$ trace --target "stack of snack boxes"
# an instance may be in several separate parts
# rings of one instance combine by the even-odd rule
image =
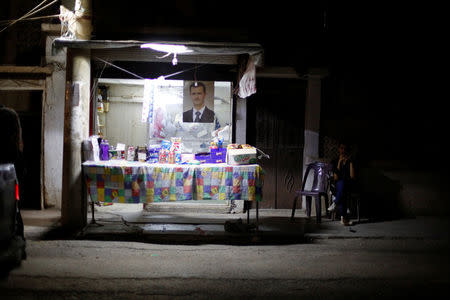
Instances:
[[[170,164],[181,163],[181,157],[182,149],[181,138],[175,137],[170,139],[172,140],[171,141],[163,140],[161,143],[161,149],[159,150],[158,161],[160,163],[168,163]]]
[[[226,161],[226,157],[227,149],[223,147],[223,139],[219,138],[211,142],[210,151],[210,157],[208,162],[211,163],[225,163]]]

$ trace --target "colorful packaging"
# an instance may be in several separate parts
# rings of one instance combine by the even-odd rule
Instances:
[[[145,146],[139,146],[137,147],[136,148],[136,153],[135,158],[137,161],[144,162],[147,160],[147,147]]]
[[[170,152],[166,149],[162,148],[159,152],[158,162],[162,164],[165,163],[167,163],[168,156],[168,152]]]
[[[174,164],[175,162],[175,155],[174,151],[169,151],[168,156],[167,162],[170,164]]]
[[[208,153],[199,153],[195,154],[195,160],[197,160],[201,163],[208,163],[208,162],[210,159],[210,154]]]
[[[147,162],[152,163],[157,163],[159,160],[159,152],[161,149],[161,145],[149,145],[148,148]]]
[[[174,137],[170,139],[172,143],[171,146],[170,151],[173,152],[174,156],[174,162],[172,163],[181,163],[181,159],[182,147],[181,138],[179,137]]]
[[[227,147],[228,151],[230,149],[241,149],[242,147],[241,145],[237,144],[229,144]]]
[[[167,140],[163,140],[162,142],[161,140],[161,148],[166,150],[170,150],[172,142],[171,144],[171,142]]]
[[[257,162],[256,151],[257,153],[256,148],[252,147],[253,148],[237,149],[228,149],[227,154],[227,164],[232,165],[255,164]]]
[[[195,156],[194,154],[182,153],[181,156],[181,163],[189,162],[190,161],[195,160]]]
[[[135,150],[133,146],[129,146],[128,148],[127,155],[127,160],[130,161],[134,161],[135,154]]]
[[[221,149],[211,149],[210,158],[208,162],[211,163],[225,163],[226,161],[226,157],[227,149],[223,148],[219,148]]]
[[[109,160],[109,145],[108,141],[103,139],[100,145],[100,156],[101,160]]]

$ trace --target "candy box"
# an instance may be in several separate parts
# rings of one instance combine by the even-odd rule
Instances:
[[[195,159],[201,162],[202,163],[207,163],[210,159],[210,154],[208,153],[198,153],[196,154],[195,155]]]
[[[227,149],[225,148],[211,148],[210,151],[210,158],[208,162],[211,163],[225,163],[226,161],[226,157]]]
[[[257,153],[256,148],[247,148],[245,149],[228,149],[227,154],[227,164],[232,165],[254,164],[257,163]]]

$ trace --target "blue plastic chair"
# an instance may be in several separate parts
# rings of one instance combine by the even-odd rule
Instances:
[[[291,220],[292,222],[294,219],[295,211],[298,198],[302,199],[302,195],[306,197],[306,213],[309,218],[311,215],[311,205],[312,199],[314,196],[315,202],[316,220],[319,224],[321,221],[321,198],[324,197],[325,199],[325,203],[328,204],[328,200],[330,191],[330,182],[332,174],[332,168],[331,164],[320,162],[315,162],[308,164],[305,173],[302,184],[302,189],[295,191],[295,195],[293,205]],[[308,179],[308,176],[313,176],[313,180],[311,188],[307,190],[305,188],[306,183]]]

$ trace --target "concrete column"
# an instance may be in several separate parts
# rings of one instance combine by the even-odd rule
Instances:
[[[321,79],[314,77],[309,79],[308,79],[306,100],[305,107],[304,147],[304,153],[303,162],[305,166],[311,162],[318,159],[319,155],[319,136],[320,126],[321,92]]]
[[[81,227],[85,225],[86,221],[86,203],[84,203],[83,190],[81,174],[81,149],[82,141],[88,138],[89,134],[90,88],[90,50],[86,49],[69,49],[68,61],[71,65],[70,79],[66,83],[64,134],[63,169],[62,217],[62,222],[64,226],[71,227]]]
[[[305,107],[305,116],[304,139],[303,168],[303,176],[306,170],[306,165],[314,161],[319,160],[319,147],[320,125],[321,103],[321,90],[322,86],[321,81],[327,74],[327,71],[323,69],[314,69],[309,71],[308,79],[306,100]],[[306,183],[306,188],[311,187],[312,181],[310,177]],[[305,207],[304,203],[302,201],[302,207]]]
[[[63,226],[70,228],[81,228],[86,224],[87,218],[87,208],[82,177],[81,158],[81,152],[82,141],[88,138],[89,134],[89,128],[91,67],[90,62],[90,49],[68,49],[66,93],[65,100],[64,142],[63,159],[63,183],[61,219]],[[76,34],[76,39],[89,39],[91,30],[90,15],[90,0],[76,0],[75,5],[75,14],[77,15]]]
[[[43,106],[43,124],[44,128],[43,143],[43,192],[45,207],[54,207],[61,209],[62,179],[64,127],[64,102],[66,75],[66,63],[67,53],[66,48],[60,49],[55,53],[52,52],[52,41],[59,36],[61,29],[59,24],[41,24],[42,31],[46,34],[46,49],[45,62],[49,65],[53,65],[53,71],[51,75],[46,77],[46,100]]]

